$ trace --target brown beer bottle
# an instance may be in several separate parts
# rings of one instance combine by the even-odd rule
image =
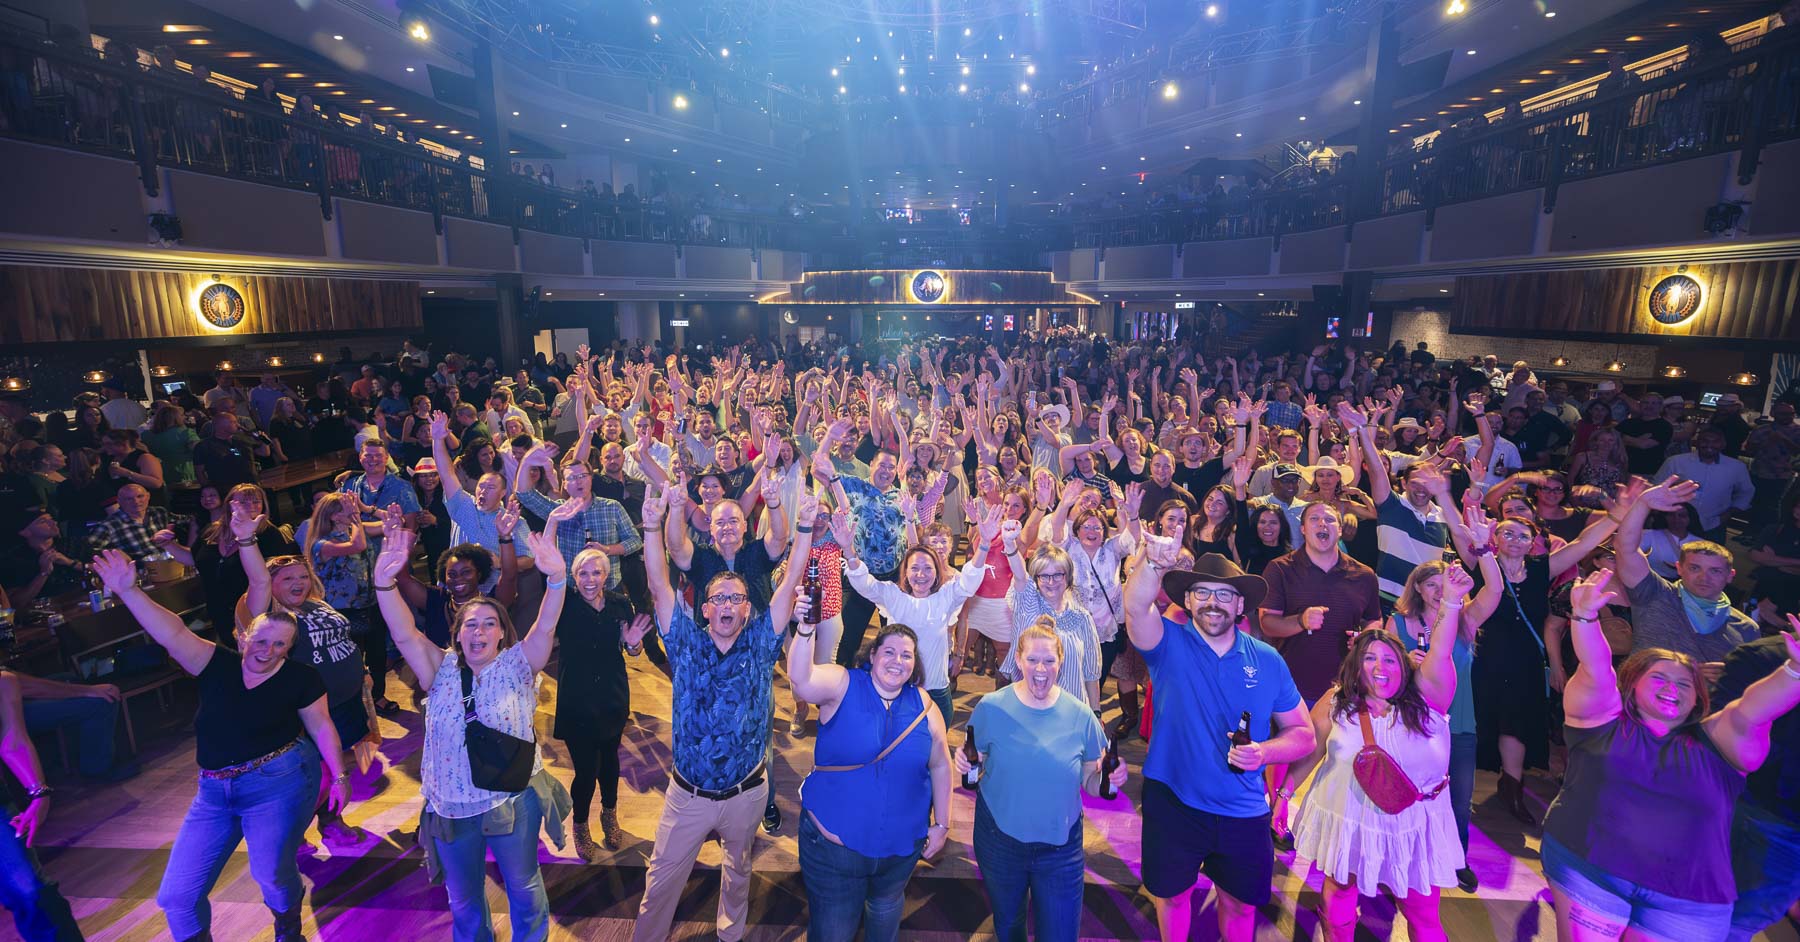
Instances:
[[[823,591],[819,567],[816,557],[809,556],[803,579],[803,585],[809,600],[809,609],[804,619],[806,624],[815,625],[820,624],[823,605]]]
[[[1241,715],[1238,727],[1230,736],[1230,745],[1235,746],[1242,746],[1249,745],[1253,742],[1250,731],[1251,715],[1250,711],[1244,711]],[[1231,771],[1241,773],[1246,771],[1228,763]]]
[[[966,733],[962,748],[964,756],[972,768],[963,775],[963,788],[973,791],[977,790],[981,772],[981,759],[974,741],[974,727],[970,724],[966,729]]]
[[[1109,736],[1107,749],[1102,760],[1100,768],[1100,797],[1107,800],[1115,799],[1117,792],[1111,781],[1111,776],[1118,767],[1121,761],[1119,754],[1119,741],[1117,737]]]

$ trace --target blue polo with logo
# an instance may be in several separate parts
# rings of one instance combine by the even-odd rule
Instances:
[[[1243,711],[1250,711],[1250,735],[1257,743],[1270,738],[1273,716],[1301,706],[1301,697],[1283,659],[1272,647],[1238,630],[1233,648],[1223,657],[1216,655],[1197,628],[1164,618],[1162,640],[1152,649],[1140,649],[1151,676],[1155,723],[1143,774],[1168,786],[1187,807],[1226,817],[1247,818],[1269,814],[1261,772],[1235,773],[1228,766],[1229,735],[1236,729]]]

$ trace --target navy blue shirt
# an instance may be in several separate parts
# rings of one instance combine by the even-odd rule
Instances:
[[[672,703],[674,767],[694,786],[712,791],[727,788],[744,779],[762,762],[769,743],[771,721],[773,668],[781,653],[783,637],[772,629],[770,615],[765,611],[750,620],[727,651],[721,652],[708,632],[696,624],[691,612],[678,605],[663,638],[674,674]]]
[[[1197,628],[1163,618],[1163,637],[1156,647],[1140,650],[1151,675],[1155,728],[1142,774],[1167,785],[1186,806],[1225,817],[1246,818],[1269,814],[1261,772],[1235,773],[1228,766],[1229,735],[1236,729],[1243,712],[1249,710],[1251,739],[1260,742],[1269,739],[1274,715],[1301,706],[1301,697],[1284,660],[1272,647],[1238,630],[1234,647],[1224,658],[1215,654]]]

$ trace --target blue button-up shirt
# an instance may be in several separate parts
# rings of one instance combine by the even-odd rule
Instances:
[[[1304,414],[1302,407],[1292,401],[1286,402],[1271,399],[1265,402],[1267,410],[1264,417],[1264,424],[1270,428],[1300,429]]]
[[[883,490],[860,478],[839,475],[857,523],[855,534],[856,549],[871,573],[885,575],[897,572],[901,554],[904,549],[904,517],[896,504],[901,490],[896,486]]]
[[[558,547],[566,564],[573,562],[576,555],[590,543],[622,544],[627,555],[643,547],[641,536],[621,504],[610,499],[595,496],[590,498],[588,508],[559,526],[556,533]],[[524,509],[545,517],[564,502],[534,491],[522,490],[515,494]],[[615,589],[622,583],[621,566],[614,565],[610,568],[606,589]]]
[[[663,637],[674,675],[672,699],[672,747],[675,769],[695,787],[710,790],[725,789],[745,779],[763,760],[770,741],[773,669],[782,651],[782,635],[774,631],[767,611],[753,618],[727,650],[721,652],[710,634],[695,623],[693,615],[685,606],[677,606]]]

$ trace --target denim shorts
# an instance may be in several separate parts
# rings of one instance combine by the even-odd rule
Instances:
[[[1652,935],[1673,940],[1723,939],[1731,929],[1733,904],[1697,902],[1663,894],[1610,874],[1586,861],[1547,835],[1543,840],[1540,854],[1545,876],[1550,884],[1587,909],[1613,918]]]

